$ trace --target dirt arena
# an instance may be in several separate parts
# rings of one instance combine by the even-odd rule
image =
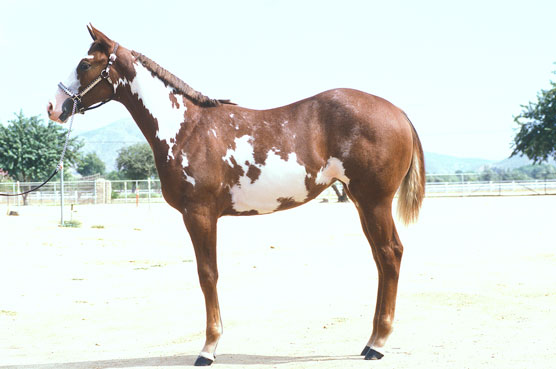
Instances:
[[[376,268],[352,204],[312,203],[290,211],[250,218],[222,218],[219,224],[220,297],[224,327],[214,367],[221,368],[521,368],[550,368],[556,364],[556,196],[536,197],[474,198],[426,198],[418,224],[398,230],[405,246],[394,331],[379,362],[365,362],[358,355],[370,335],[377,283]],[[82,222],[81,229],[58,228],[59,207],[19,207],[20,216],[5,216],[5,206],[0,208],[0,369],[14,368],[65,369],[90,368],[190,368],[204,342],[204,304],[197,278],[193,250],[179,214],[165,204],[141,204],[137,209],[134,205],[78,206],[72,217]]]

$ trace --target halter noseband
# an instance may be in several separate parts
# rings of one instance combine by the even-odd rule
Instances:
[[[80,105],[83,97],[86,94],[92,89],[100,82],[104,79],[112,85],[114,84],[110,77],[109,73],[112,65],[116,59],[116,53],[119,45],[120,44],[116,43],[112,52],[109,57],[107,65],[105,69],[101,71],[100,75],[93,81],[84,89],[80,92],[76,93],[72,91],[61,82],[57,85],[64,93],[68,95],[70,99],[74,102],[74,106],[76,105]],[[79,107],[76,112],[83,114],[86,111],[97,108],[112,100],[112,97],[111,97],[103,101],[87,108]]]

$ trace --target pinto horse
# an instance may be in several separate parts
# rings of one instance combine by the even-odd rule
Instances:
[[[203,366],[212,364],[217,345],[222,333],[222,325],[216,286],[218,278],[216,244],[217,219],[224,215],[258,215],[289,209],[308,202],[337,180],[341,182],[358,211],[364,233],[371,247],[378,271],[378,289],[372,334],[362,353],[365,359],[379,359],[384,355],[378,351],[392,330],[399,272],[403,248],[392,217],[392,201],[399,187],[398,215],[404,223],[415,222],[424,196],[425,178],[423,151],[415,129],[404,112],[384,99],[353,89],[334,89],[283,107],[267,110],[252,110],[238,106],[227,100],[217,100],[206,97],[144,55],[121,46],[90,25],[88,29],[94,41],[88,50],[88,56],[81,60],[65,85],[61,83],[54,97],[46,106],[50,119],[63,123],[76,111],[83,111],[98,103],[113,100],[122,103],[130,113],[152,148],[165,200],[181,213],[196,254],[198,274],[206,305],[206,342],[194,365]]]

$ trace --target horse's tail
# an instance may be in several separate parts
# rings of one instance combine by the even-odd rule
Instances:
[[[425,183],[426,179],[425,174],[424,155],[421,143],[417,133],[412,123],[405,115],[412,129],[413,147],[412,157],[410,166],[401,184],[398,194],[398,200],[397,213],[402,222],[407,225],[416,221],[418,217],[420,208],[425,194]]]

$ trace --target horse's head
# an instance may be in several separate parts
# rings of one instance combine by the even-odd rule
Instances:
[[[76,107],[75,112],[83,112],[90,109],[93,105],[108,101],[115,97],[117,82],[120,77],[117,65],[121,65],[120,56],[130,52],[121,47],[91,25],[87,29],[94,41],[90,47],[86,57],[81,59],[65,83],[60,83],[55,95],[47,104],[47,112],[50,119],[62,123],[66,121],[72,114],[75,101]]]

